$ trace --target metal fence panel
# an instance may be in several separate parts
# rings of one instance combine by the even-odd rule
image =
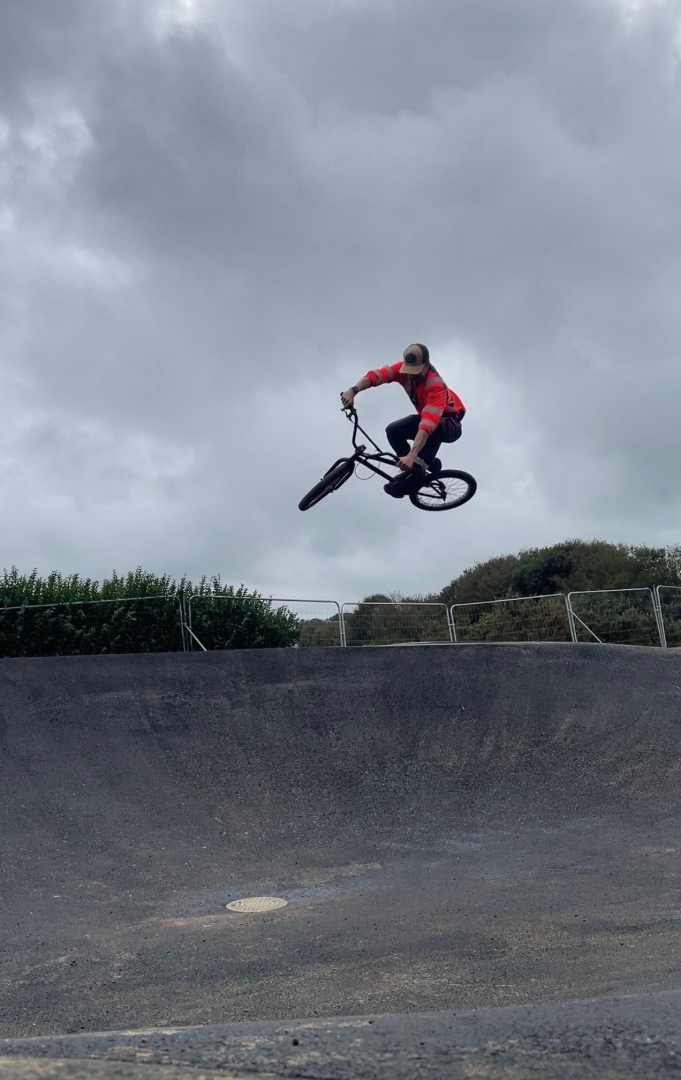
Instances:
[[[658,646],[663,644],[657,610],[652,590],[645,588],[630,589],[583,591],[568,593],[568,603],[575,623],[577,640],[583,642],[613,643],[633,645]]]
[[[185,646],[182,606],[179,597],[159,595],[84,601],[69,601],[8,607],[0,607],[0,657],[63,655],[95,655],[107,653],[144,653],[182,651]]]
[[[656,592],[658,603],[658,609],[662,626],[662,636],[667,647],[681,647],[681,586],[658,586]]]
[[[654,591],[646,588],[573,592],[452,605],[414,601],[339,603],[335,601],[253,597],[245,593],[196,595],[185,601],[178,597],[160,596],[118,598],[0,607],[0,656],[78,655],[111,652],[148,652],[253,647],[253,627],[257,608],[273,617],[262,644],[296,646],[392,645],[405,643],[571,641],[681,647],[681,586],[657,586]]]
[[[571,642],[574,638],[566,597],[560,593],[453,605],[451,615],[454,638],[457,642],[539,642],[544,641]]]
[[[360,602],[342,604],[342,617],[344,642],[347,646],[384,645],[419,642],[432,642],[451,643],[452,637],[446,604],[420,602]]]
[[[294,645],[298,647],[323,646],[339,647],[343,644],[340,606],[336,601],[295,599],[242,597],[216,594],[192,595],[187,604],[187,628],[190,648],[201,648],[205,651],[218,649],[252,647],[248,642],[248,634],[240,636],[235,626],[234,607],[239,606],[238,619],[247,619],[249,610],[261,609],[281,616],[282,627],[286,627],[281,644],[276,639],[276,627],[270,643],[275,648],[278,644]],[[293,642],[289,626],[291,617],[295,617],[296,623]]]
[[[339,603],[335,601],[324,600],[282,599],[276,598],[271,600],[272,605],[278,605],[294,613],[300,621],[300,636],[297,643],[299,647],[326,646],[336,647],[343,645],[341,610]]]

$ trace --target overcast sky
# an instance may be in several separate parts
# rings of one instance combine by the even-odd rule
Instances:
[[[476,560],[570,537],[663,545],[681,541],[681,0],[240,0],[3,0],[0,10],[0,503],[2,565],[103,575],[136,567],[196,578],[215,573],[275,596],[356,599],[372,591],[424,592],[439,589]],[[354,481],[304,515],[298,500],[349,444],[350,427],[339,409],[339,393],[372,367],[395,361],[413,340],[426,342],[437,368],[468,406],[462,441],[443,450],[445,463],[474,473],[480,488],[471,504],[446,514],[428,514],[384,494],[380,480]],[[370,390],[358,399],[362,419],[373,434],[412,409],[401,387]]]

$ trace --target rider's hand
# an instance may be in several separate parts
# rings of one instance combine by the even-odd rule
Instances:
[[[352,407],[355,397],[355,393],[351,388],[341,393],[342,407],[344,409]]]
[[[401,470],[406,471],[412,468],[414,464],[415,460],[415,455],[411,452],[405,456],[398,459],[397,464]]]

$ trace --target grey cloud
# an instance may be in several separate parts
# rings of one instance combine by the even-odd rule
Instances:
[[[621,34],[621,20],[614,9],[580,0],[567,5],[557,0],[522,0],[510,7],[504,0],[462,0],[454,5],[446,0],[426,0],[417,7],[405,0],[390,0],[346,5],[320,5],[299,0],[285,9],[274,0],[250,7],[248,17],[253,53],[264,50],[307,96],[332,100],[362,112],[395,113],[404,110],[427,111],[433,90],[456,87],[466,91],[493,72],[505,74],[534,71],[553,77],[560,68],[574,87],[574,56],[582,58],[586,70],[603,70],[603,38]]]
[[[159,34],[152,4],[65,3],[59,22],[51,5],[25,1],[8,7],[2,110],[10,131],[4,200],[14,216],[0,266],[5,284],[0,345],[6,369],[22,371],[15,407],[49,417],[22,436],[33,479],[91,502],[93,536],[103,501],[118,514],[117,546],[103,538],[107,568],[140,518],[139,491],[154,502],[170,535],[145,524],[139,562],[246,577],[254,584],[309,580],[350,589],[436,587],[474,557],[579,531],[641,530],[635,506],[645,506],[649,541],[667,535],[678,515],[674,462],[681,446],[673,406],[681,392],[677,367],[681,154],[678,150],[679,90],[673,41],[680,5],[662,0],[628,30],[615,3],[478,0],[335,4],[213,3],[204,22]],[[414,520],[371,485],[354,485],[305,518],[295,509],[299,496],[346,444],[337,390],[415,339],[426,340],[469,405],[465,440],[450,454],[481,477],[480,495],[455,521]],[[372,430],[408,409],[407,399],[389,390],[361,399]],[[145,437],[152,457],[167,455],[171,476],[135,472],[129,456]],[[399,549],[428,537],[428,569],[405,568]],[[31,531],[29,512],[18,507],[17,548]],[[74,529],[72,559],[83,557]],[[26,138],[32,124],[44,139]]]

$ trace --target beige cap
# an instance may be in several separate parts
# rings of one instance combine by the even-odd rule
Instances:
[[[410,375],[415,375],[420,373],[425,365],[429,360],[429,352],[426,346],[419,344],[412,344],[405,349],[403,355],[403,363],[399,373]]]

